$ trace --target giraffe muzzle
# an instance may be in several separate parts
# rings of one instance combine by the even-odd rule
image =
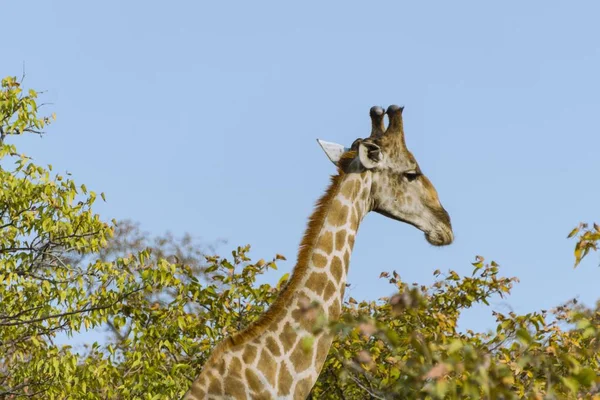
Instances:
[[[443,246],[448,245],[452,243],[454,239],[453,231],[450,229],[444,227],[444,228],[429,231],[425,233],[426,240],[431,244],[435,246]]]

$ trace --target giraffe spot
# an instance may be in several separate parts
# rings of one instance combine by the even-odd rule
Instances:
[[[314,319],[307,318],[307,311],[306,311],[299,308],[292,312],[292,318],[298,323],[301,328],[307,331],[312,331],[312,330],[314,323]]]
[[[314,350],[314,346],[306,347],[301,339],[297,344],[289,358],[291,363],[294,365],[295,371],[297,374],[303,372],[311,366],[312,362],[312,357]]]
[[[310,298],[307,294],[302,291],[301,291],[297,293],[296,301],[297,305],[301,308],[305,309],[309,307],[311,302]]]
[[[328,278],[326,273],[313,272],[310,276],[306,283],[306,287],[317,294],[322,295],[326,285]]]
[[[288,321],[284,326],[283,330],[279,336],[280,342],[282,345],[285,353],[289,352],[296,341],[297,338],[297,334],[290,323]]]
[[[350,223],[351,229],[355,231],[358,229],[359,219],[358,215],[358,211],[354,208],[352,212],[352,215]]]
[[[327,301],[331,298],[333,294],[335,294],[337,290],[334,284],[330,281],[329,280],[325,289],[324,295],[323,297],[325,301]]]
[[[308,395],[314,383],[312,378],[311,377],[307,377],[297,383],[294,393],[294,399],[305,399]]]
[[[355,199],[356,197],[359,193],[361,189],[361,188],[364,184],[365,183],[358,179],[357,178],[354,182],[354,191],[352,199]]]
[[[220,376],[222,376],[224,375],[226,371],[226,367],[225,360],[220,360],[217,365],[218,372]]]
[[[330,254],[333,250],[333,236],[332,232],[328,231],[327,231],[320,236],[318,242],[317,247],[327,254]]]
[[[242,369],[242,365],[241,360],[237,357],[233,357],[230,364],[228,370],[229,375],[236,377],[241,377]]]
[[[314,266],[320,268],[324,268],[327,264],[327,259],[326,257],[322,255],[317,253],[313,253],[312,258],[312,262]]]
[[[257,354],[257,350],[255,346],[251,345],[247,345],[242,355],[242,358],[245,364],[252,364],[255,359]]]
[[[343,268],[341,259],[337,256],[335,256],[332,261],[330,269],[333,276],[336,281],[336,282],[340,282],[343,272]]]
[[[255,396],[253,396],[253,399],[258,400],[271,400],[273,399],[269,392],[266,390],[264,390],[264,391]]]
[[[341,192],[342,196],[346,197],[344,198],[352,199],[356,190],[358,182],[359,181],[351,180],[346,180],[346,181],[342,187]]]
[[[262,372],[265,377],[271,386],[275,386],[275,381],[277,368],[277,364],[274,359],[267,350],[263,350],[257,366],[259,371]]]
[[[351,234],[349,234],[348,237],[348,242],[351,248],[353,248],[353,247],[355,243],[355,235]]]
[[[320,337],[317,343],[316,350],[317,348],[316,359],[316,365],[318,368],[317,374],[320,373],[320,369],[321,369],[327,357],[333,339],[332,335],[330,335],[323,333]]]
[[[201,374],[198,379],[197,378],[196,384],[201,387],[207,385],[207,381],[206,376],[205,374]]]
[[[223,382],[227,392],[227,395],[232,396],[236,400],[245,400],[247,396],[246,395],[246,391],[243,382],[239,379],[230,375],[228,375]]]
[[[329,308],[329,318],[335,320],[339,318],[341,311],[341,307],[340,303],[338,299],[336,299],[331,305]]]
[[[335,238],[335,240],[336,250],[341,251],[345,245],[346,233],[346,231],[342,229],[342,230],[337,231]]]
[[[269,336],[266,340],[265,345],[266,343],[266,348],[275,356],[279,356],[281,355],[280,348],[278,344],[273,337]]]
[[[206,393],[202,390],[198,390],[197,392],[192,392],[194,393],[190,395],[193,396],[194,399],[201,399],[206,397]]]
[[[361,198],[364,202],[368,197],[368,190],[365,188],[364,188],[361,193]]]
[[[247,381],[250,388],[253,392],[258,393],[259,393],[262,388],[258,375],[250,368],[247,368],[245,372],[246,381]]]
[[[190,389],[189,396],[187,396],[193,399],[197,399],[204,398],[206,397],[206,393],[204,388],[206,381],[205,383],[205,378],[204,374],[201,374],[197,380],[193,382],[193,383]]]
[[[350,262],[350,251],[348,250],[347,249],[344,255],[344,266],[345,264],[346,273],[348,273]]]
[[[212,379],[212,380],[209,385],[208,390],[209,394],[219,395],[223,395],[223,390],[222,385],[220,379]]]
[[[290,393],[291,387],[293,383],[293,377],[287,367],[283,362],[280,366],[278,381],[278,396],[288,396]]]
[[[338,200],[334,200],[332,204],[331,208],[329,212],[327,221],[330,225],[338,227],[345,225],[348,218],[349,211],[349,207],[344,205]]]
[[[319,314],[323,312],[323,308],[320,304],[318,305],[311,303],[310,300],[306,295],[302,294],[302,297],[299,298],[297,304],[297,308],[292,311],[291,316],[299,325],[303,329],[307,331],[312,331],[317,317]]]

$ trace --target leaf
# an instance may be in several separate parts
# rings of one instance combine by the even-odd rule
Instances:
[[[448,389],[448,382],[444,380],[438,380],[436,383],[435,389],[435,393],[439,399],[444,398],[446,393]]]
[[[570,377],[561,377],[561,379],[563,383],[573,394],[577,393],[578,390],[580,385],[578,381],[574,378]]]
[[[527,329],[522,328],[517,330],[516,335],[517,337],[523,344],[528,345],[533,341],[533,339]]]
[[[575,228],[568,234],[567,238],[571,238],[575,236],[580,230],[581,228],[581,226],[579,226]]]
[[[277,284],[277,287],[280,288],[283,284],[287,283],[290,274],[289,273],[285,273],[279,280]]]
[[[454,339],[450,344],[448,348],[448,352],[449,354],[453,354],[457,352],[458,350],[462,349],[464,345],[461,339]]]
[[[309,335],[302,338],[302,342],[301,345],[304,352],[310,352],[312,349],[314,344],[315,338],[313,335]]]
[[[576,327],[577,329],[582,330],[592,325],[589,319],[585,318],[583,318],[577,322]]]
[[[597,373],[592,369],[590,367],[586,367],[581,369],[579,373],[575,376],[575,378],[580,384],[584,386],[589,387],[594,383],[597,377]]]

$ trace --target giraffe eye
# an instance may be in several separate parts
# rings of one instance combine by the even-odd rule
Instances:
[[[411,182],[417,179],[421,174],[420,172],[416,171],[408,171],[410,172],[405,172],[404,175],[406,177],[409,182]]]

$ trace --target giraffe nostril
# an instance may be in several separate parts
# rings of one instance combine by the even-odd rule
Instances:
[[[447,211],[442,207],[442,219],[448,226],[451,230],[451,220],[449,215]]]

